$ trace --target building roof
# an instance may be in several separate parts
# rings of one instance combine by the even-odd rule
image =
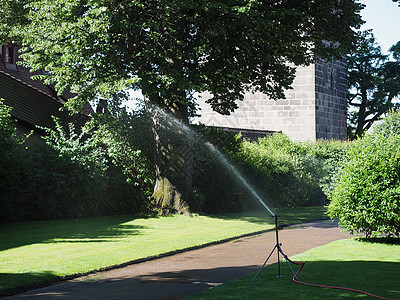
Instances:
[[[11,115],[18,119],[29,124],[52,128],[54,123],[52,120],[51,116],[62,117],[62,113],[60,109],[64,104],[54,97],[52,97],[36,88],[25,83],[21,80],[14,77],[0,70],[0,98],[5,99],[4,103],[12,108]]]
[[[0,51],[0,98],[4,98],[5,104],[13,108],[11,114],[16,118],[24,122],[34,125],[46,127],[54,127],[51,116],[62,117],[65,113],[60,112],[60,108],[71,98],[76,95],[66,90],[60,97],[56,92],[53,86],[46,85],[41,80],[33,80],[30,76],[40,74],[39,70],[31,73],[29,69],[15,63],[10,69],[10,64],[7,64],[3,55],[5,53]],[[82,113],[88,115],[94,112],[90,105],[86,104]],[[16,50],[16,61],[21,61]]]

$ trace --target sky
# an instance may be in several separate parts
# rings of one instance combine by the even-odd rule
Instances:
[[[397,3],[395,3],[391,0],[361,0],[360,2],[367,6],[361,11],[362,19],[367,22],[362,26],[361,30],[372,29],[375,37],[383,53],[387,53],[390,47],[394,44],[400,41],[400,8]]]

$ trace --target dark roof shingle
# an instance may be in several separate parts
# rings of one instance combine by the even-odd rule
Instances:
[[[31,73],[29,69],[17,64],[11,68],[7,66],[0,50],[0,98],[5,99],[5,104],[13,108],[11,114],[16,118],[32,125],[37,125],[47,127],[54,127],[51,116],[61,117],[66,114],[59,111],[68,99],[76,96],[69,91],[65,91],[62,96],[58,96],[54,87],[44,84],[41,80],[33,80],[30,76],[40,74],[39,70]],[[85,116],[94,112],[90,105],[86,104],[82,112]],[[20,61],[19,55],[17,51],[16,61]]]

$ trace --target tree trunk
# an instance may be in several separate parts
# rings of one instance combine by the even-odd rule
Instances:
[[[190,133],[187,127],[188,123],[188,108],[186,90],[177,84],[169,87],[170,90],[164,90],[162,94],[149,85],[148,90],[149,102],[147,108],[150,113],[155,144],[155,154],[154,158],[156,175],[156,181],[152,197],[154,205],[159,212],[164,213],[178,213],[189,214],[193,201],[192,180],[193,158],[193,153],[191,145]],[[180,55],[172,57],[164,62],[160,61],[160,65],[167,70],[172,69],[180,73],[180,78],[185,78],[184,69],[185,68],[184,61]],[[176,35],[177,40],[182,41],[186,41],[190,37],[186,22],[183,17],[175,28],[173,33],[166,31],[165,35]],[[184,53],[183,44],[178,44],[177,49],[179,53]],[[149,71],[151,71],[151,66],[149,65]],[[161,110],[166,109],[168,113]],[[160,81],[159,85],[163,85]]]
[[[193,202],[192,183],[193,154],[191,144],[190,133],[186,126],[188,122],[187,112],[187,106],[183,104],[178,105],[174,104],[174,107],[168,107],[168,113],[153,104],[157,101],[151,100],[147,103],[147,110],[152,121],[152,126],[153,136],[155,143],[154,160],[156,180],[152,197],[152,205],[153,209],[162,214],[177,213],[189,215],[191,206]]]
[[[355,129],[354,139],[360,138],[363,136],[365,123],[366,123],[365,118],[366,120],[366,109],[368,98],[367,91],[366,89],[362,87],[361,90],[361,104],[359,109],[359,113],[358,117],[356,131]]]

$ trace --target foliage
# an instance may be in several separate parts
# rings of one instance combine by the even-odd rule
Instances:
[[[76,130],[73,125],[63,126],[56,121],[56,131],[46,130],[48,135],[44,137],[47,145],[37,152],[40,156],[37,161],[49,160],[53,162],[52,166],[38,171],[44,173],[44,179],[54,183],[48,191],[35,191],[36,195],[43,193],[50,199],[57,199],[51,201],[51,217],[61,217],[53,213],[57,211],[63,213],[65,217],[73,217],[135,212],[144,211],[147,207],[153,181],[151,165],[149,161],[151,145],[145,142],[150,141],[149,124],[142,115],[130,115],[120,110],[117,117],[105,115],[93,116],[92,120],[81,129]]]
[[[393,58],[389,55],[383,55],[380,48],[377,44],[372,32],[369,30],[358,33],[358,38],[357,47],[347,56],[348,68],[348,80],[349,84],[348,91],[349,121],[348,129],[349,137],[353,139],[362,136],[372,125],[376,121],[384,114],[396,105],[394,100],[400,95],[400,42],[393,46],[390,50]]]
[[[225,132],[217,129],[199,126],[195,128],[201,137],[196,144],[194,153],[193,176],[193,184],[196,207],[199,211],[207,213],[224,213],[238,211],[242,211],[246,206],[246,198],[244,197],[243,190],[239,181],[219,158],[215,151],[221,151],[223,156],[229,156],[229,153],[235,152],[240,146],[240,140],[232,133]],[[204,143],[210,143],[215,150],[213,151]]]
[[[334,188],[337,182],[338,177],[341,171],[347,160],[347,152],[351,146],[351,142],[341,141],[337,141],[319,140],[315,142],[310,142],[303,145],[307,148],[307,153],[316,159],[320,162],[320,166],[317,173],[317,174],[312,175],[318,177],[319,185],[326,196],[330,194]]]
[[[56,218],[77,217],[97,215],[106,202],[106,184],[104,179],[107,168],[107,161],[103,149],[97,148],[93,140],[85,131],[79,132],[71,122],[64,127],[59,120],[55,119],[56,130],[44,129],[47,134],[43,137],[45,141],[45,145],[38,145],[36,150],[31,153],[36,164],[34,170],[36,178],[35,187],[32,191],[32,201],[36,211],[45,217]]]
[[[347,150],[351,143],[337,141],[293,142],[286,135],[276,134],[260,139],[256,142],[243,141],[240,136],[217,129],[199,127],[204,139],[212,142],[226,157],[227,163],[233,165],[256,192],[268,205],[283,206],[299,206],[310,205],[325,202],[326,196],[334,189],[336,178],[346,159]],[[204,146],[198,145],[196,149],[194,168],[194,185],[196,196],[200,199],[202,211],[215,213],[220,212],[240,211],[255,207],[258,202],[237,176],[219,160],[217,156]]]
[[[253,185],[258,186],[258,191],[269,191],[264,195],[268,201],[272,201],[275,205],[290,206],[298,206],[311,205],[325,202],[327,196],[333,189],[336,183],[336,179],[346,160],[346,155],[351,144],[346,142],[321,140],[314,142],[296,142],[292,141],[285,135],[276,133],[271,136],[260,139],[256,142],[243,141],[240,150],[232,154],[243,171],[250,179]]]
[[[10,116],[11,108],[3,104],[3,100],[0,99],[0,184],[0,219],[5,220],[15,215],[14,206],[18,207],[23,210],[26,208],[22,200],[16,195],[24,195],[25,186],[30,185],[32,181],[31,176],[31,172],[32,163],[27,154],[22,144],[25,140],[17,136],[16,123]]]
[[[108,156],[114,165],[121,169],[128,183],[132,184],[136,193],[142,198],[142,206],[150,198],[152,186],[154,182],[154,172],[152,162],[152,150],[153,144],[151,130],[148,118],[141,111],[128,113],[124,110],[119,110],[117,116],[103,115],[94,116],[93,121],[86,125],[94,127],[92,133],[94,138],[97,142],[105,147]]]
[[[213,108],[222,113],[228,113],[237,107],[235,101],[243,98],[243,93],[249,88],[264,92],[274,99],[283,97],[283,90],[289,87],[293,80],[294,68],[287,63],[298,65],[310,63],[316,55],[323,58],[340,57],[350,48],[354,40],[354,31],[362,22],[359,13],[362,5],[350,0],[337,1],[289,2],[271,2],[247,0],[239,2],[222,0],[216,1],[141,1],[59,0],[18,0],[18,6],[10,5],[10,0],[0,0],[0,6],[9,8],[0,16],[0,33],[23,44],[24,63],[34,70],[47,70],[51,75],[40,76],[48,83],[54,82],[58,91],[71,87],[78,94],[76,102],[67,102],[70,107],[100,96],[108,99],[125,88],[141,89],[147,99],[178,114],[179,104],[189,104],[193,98],[193,91],[209,91],[214,95],[210,101]]]
[[[7,37],[21,44],[23,64],[33,70],[46,70],[48,74],[35,76],[49,84],[54,84],[57,92],[70,89],[78,95],[65,104],[71,109],[79,110],[85,102],[103,98],[116,103],[128,89],[142,91],[148,110],[152,104],[165,109],[188,124],[188,119],[195,111],[195,92],[209,91],[213,96],[208,101],[214,110],[227,115],[239,106],[236,102],[243,99],[248,90],[263,92],[272,99],[284,98],[284,90],[289,88],[293,81],[296,65],[310,64],[316,57],[326,58],[341,57],[353,45],[355,34],[354,29],[362,23],[359,11],[363,6],[352,0],[318,0],[309,2],[248,0],[242,1],[218,0],[179,1],[163,0],[124,1],[114,0],[18,0],[20,6],[9,5],[9,0],[0,0],[0,7],[8,8],[0,17],[0,37]],[[180,147],[162,139],[154,121],[155,156],[155,189],[153,194],[155,202],[175,207],[186,207],[191,201],[191,173],[182,174],[179,166],[174,171],[170,165],[179,165],[180,158],[172,157],[163,151],[169,147],[175,149]],[[189,156],[184,169],[191,170]]]
[[[152,157],[153,142],[148,116],[140,112],[128,113],[119,110],[117,115],[96,115],[82,130],[71,124],[63,124],[60,120],[56,120],[55,130],[46,129],[45,143],[24,148],[16,137],[15,126],[8,113],[8,109],[2,106],[3,141],[1,148],[11,144],[8,150],[4,149],[1,187],[3,220],[44,219],[79,217],[109,214],[147,211],[154,181]],[[324,199],[320,186],[325,193],[331,186],[332,179],[338,168],[345,149],[341,143],[303,143],[291,142],[286,136],[278,134],[255,143],[241,140],[240,136],[225,132],[217,129],[195,126],[191,142],[194,150],[193,161],[193,178],[194,200],[192,204],[193,211],[211,213],[241,211],[255,207],[257,203],[244,185],[220,160],[204,142],[209,141],[226,154],[228,162],[236,166],[267,203],[286,206],[311,205]]]
[[[16,139],[16,130],[15,121],[12,120],[10,113],[12,108],[11,108],[7,106],[3,103],[4,100],[0,98],[0,123],[1,125],[0,130],[1,147],[7,148],[12,142],[12,138]]]
[[[383,122],[374,126],[373,130],[373,134],[377,134],[390,135],[391,133],[400,134],[400,111],[398,110],[391,110],[385,118]]]
[[[300,143],[291,141],[286,135],[276,133],[269,137],[259,139],[257,143],[246,141],[242,142],[242,148],[237,155],[236,159],[244,163],[245,173],[249,173],[252,178],[252,182],[256,185],[261,183],[262,190],[267,191],[267,199],[271,201],[276,205],[285,206],[302,206],[320,203],[323,197],[323,195],[318,185],[318,174],[322,163],[307,153],[307,148]]]
[[[26,15],[27,11],[25,8],[26,0],[15,0],[11,1],[0,1],[2,8],[2,13],[0,17],[2,21],[0,24],[0,42],[3,42],[10,38],[12,29],[13,26],[17,26],[21,24],[26,24]],[[9,13],[3,13],[7,11]]]
[[[48,134],[44,136],[44,143],[23,147],[17,140],[15,126],[9,114],[9,109],[0,104],[1,112],[1,142],[0,151],[2,156],[0,173],[2,179],[0,183],[1,197],[0,208],[2,220],[52,219],[102,215],[120,213],[139,212],[146,201],[146,196],[141,192],[145,189],[142,183],[146,181],[147,177],[143,178],[134,174],[128,174],[129,169],[121,162],[121,157],[125,157],[126,161],[137,167],[143,161],[139,155],[130,157],[128,152],[122,152],[116,140],[110,140],[110,133],[104,129],[94,134],[87,128],[76,128],[72,123],[63,125],[60,120],[55,120],[55,130],[42,128]],[[102,140],[98,139],[102,134]]]
[[[367,135],[353,144],[349,151],[349,159],[341,174],[337,185],[330,197],[329,212],[330,217],[334,219],[339,219],[339,225],[345,229],[353,233],[364,233],[368,236],[382,234],[393,234],[399,236],[400,230],[400,135],[395,133],[386,134],[380,133],[372,135]]]

